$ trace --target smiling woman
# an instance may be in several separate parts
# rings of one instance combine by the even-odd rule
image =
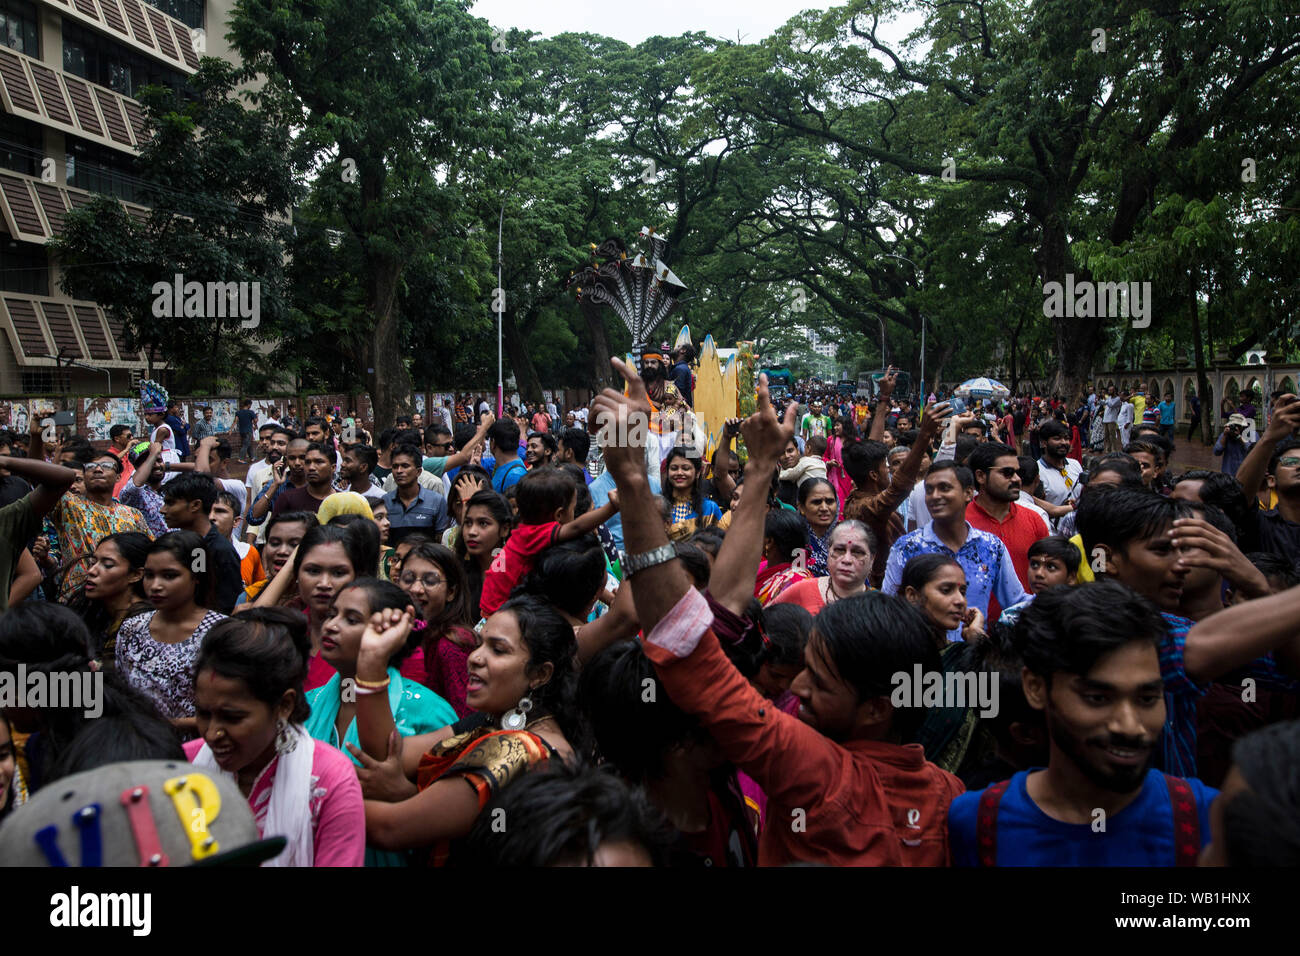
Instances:
[[[534,597],[512,599],[486,621],[481,642],[468,659],[468,703],[479,713],[435,734],[409,738],[398,751],[389,742],[394,728],[390,707],[375,694],[358,697],[357,722],[365,752],[351,750],[369,772],[362,774],[366,795],[394,802],[371,799],[366,802],[366,838],[371,845],[393,850],[430,847],[434,864],[447,862],[450,840],[466,836],[486,801],[521,775],[555,757],[568,761],[586,752],[586,729],[576,699],[576,642],[572,628],[558,612]],[[368,689],[388,686],[383,677],[389,654],[407,641],[414,615],[393,610],[375,616],[363,637],[357,668],[358,686]],[[418,791],[412,796],[410,779],[418,781]]]

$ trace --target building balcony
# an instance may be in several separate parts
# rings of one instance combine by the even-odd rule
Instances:
[[[192,73],[198,69],[199,58],[190,29],[185,24],[138,0],[37,0],[40,5],[63,16],[97,29],[124,45],[148,55],[183,73]]]
[[[137,154],[145,139],[143,111],[137,101],[62,71],[53,69],[42,62],[0,45],[0,103],[8,113],[132,154]]]

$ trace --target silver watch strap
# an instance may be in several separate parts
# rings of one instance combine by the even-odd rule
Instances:
[[[665,563],[676,558],[676,552],[673,543],[668,543],[650,551],[638,554],[626,555],[623,564],[624,572],[629,576],[659,564]]]

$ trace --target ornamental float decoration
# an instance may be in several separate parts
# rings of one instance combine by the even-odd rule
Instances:
[[[642,227],[639,234],[645,245],[644,251],[629,254],[628,246],[618,237],[607,238],[601,245],[591,244],[592,261],[570,272],[564,283],[567,288],[573,288],[583,309],[596,309],[602,306],[612,309],[628,330],[633,342],[633,353],[638,359],[648,346],[655,331],[680,303],[686,287],[667,265],[668,244],[652,227]]]

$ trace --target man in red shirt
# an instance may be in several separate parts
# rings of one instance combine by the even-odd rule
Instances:
[[[712,628],[713,612],[675,555],[653,502],[641,448],[607,445],[604,459],[621,495],[623,527],[628,554],[625,570],[645,637],[644,648],[673,703],[702,722],[726,757],[762,787],[768,798],[767,823],[760,837],[759,865],[785,865],[799,860],[830,865],[948,865],[950,857],[945,810],[964,787],[957,778],[928,762],[919,744],[900,744],[918,727],[925,710],[891,703],[891,686],[899,673],[940,667],[938,653],[920,614],[899,599],[875,592],[834,602],[819,614],[805,651],[804,668],[790,688],[801,701],[797,717],[783,712],[751,685],[726,657]],[[765,483],[794,432],[795,406],[778,422],[763,381],[759,388],[758,411],[741,426],[749,456],[747,482]],[[760,550],[766,502],[762,496],[742,496],[715,566],[734,570],[743,566],[751,590]],[[612,363],[628,382],[628,395],[607,388],[593,401],[593,415],[620,426],[616,434],[626,435],[630,421],[651,414],[643,380],[617,358]]]
[[[1021,488],[1018,466],[1020,461],[1014,449],[1001,443],[988,442],[978,445],[969,458],[968,465],[973,473],[978,491],[976,498],[966,507],[966,519],[972,527],[991,533],[1001,539],[1009,552],[1017,575],[1026,591],[1030,588],[1028,550],[1033,543],[1049,534],[1049,529],[1039,515],[1017,504]],[[990,601],[990,621],[1000,611],[995,598]]]

